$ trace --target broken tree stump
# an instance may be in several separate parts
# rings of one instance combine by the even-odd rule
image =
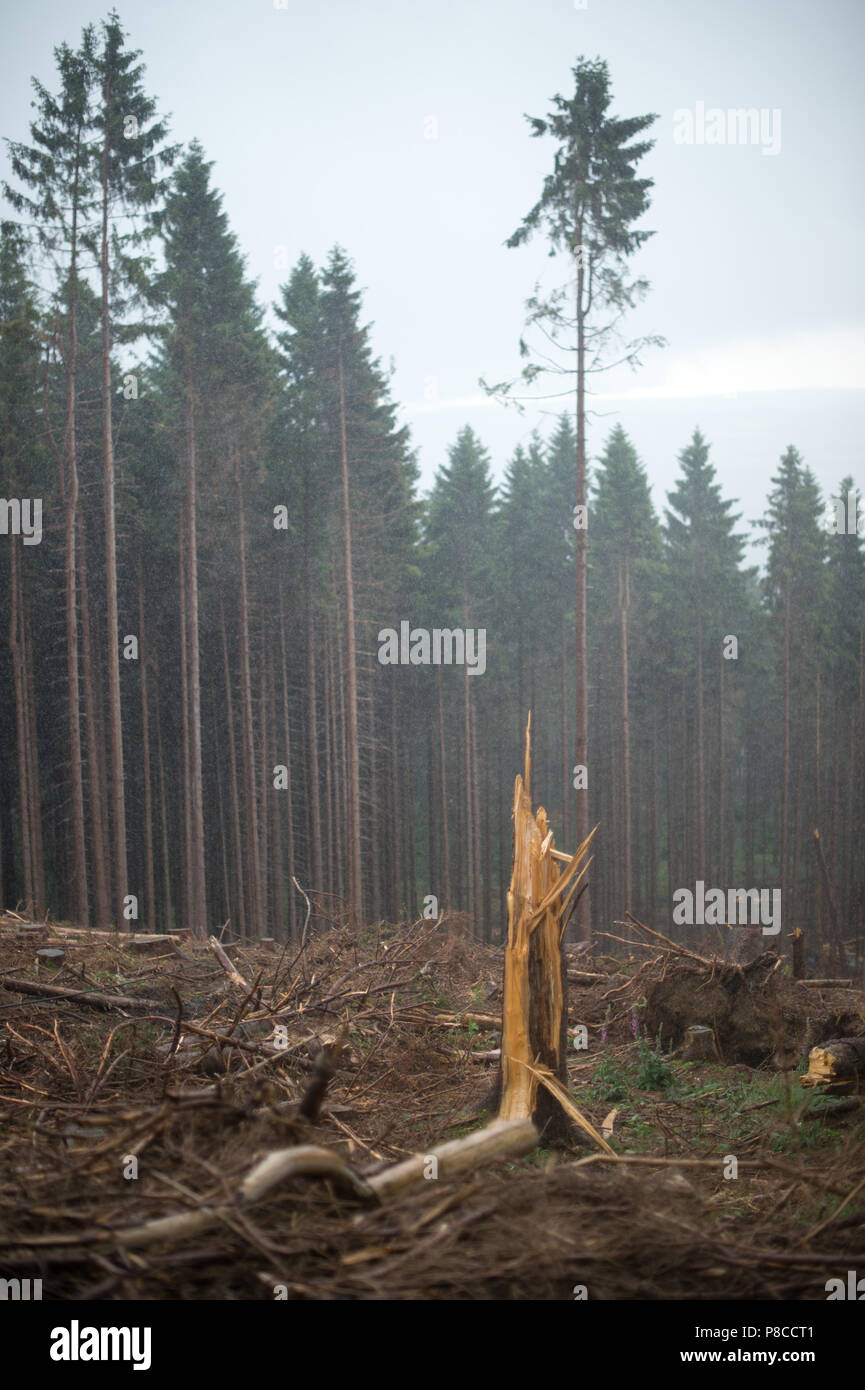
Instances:
[[[563,857],[555,848],[543,807],[533,816],[530,793],[531,753],[531,723],[530,716],[526,732],[525,775],[516,777],[513,804],[513,868],[507,899],[508,919],[504,969],[499,1121],[530,1117],[545,1138],[570,1139],[570,1130],[560,1092],[567,1094],[567,970],[563,946],[564,928],[588,867],[588,839],[567,862],[564,872],[558,866]]]
[[[713,1029],[705,1025],[691,1025],[686,1029],[684,1049],[681,1056],[681,1061],[719,1061]]]
[[[36,951],[36,957],[37,965],[46,968],[53,970],[57,970],[65,962],[65,951],[61,948],[44,948]]]
[[[865,1092],[865,1037],[857,1038],[831,1039],[811,1049],[809,1056],[809,1069],[807,1074],[800,1078],[800,1085],[804,1087],[818,1087],[827,1095],[856,1095]]]

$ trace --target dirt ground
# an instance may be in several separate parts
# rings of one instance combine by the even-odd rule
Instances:
[[[798,1083],[811,1046],[827,1038],[865,1033],[865,999],[860,989],[804,988],[789,978],[787,963],[768,953],[741,967],[646,943],[607,943],[570,957],[570,1094],[618,1155],[612,1160],[576,1130],[568,1148],[539,1146],[527,1156],[457,1176],[425,1180],[382,1202],[371,1201],[326,1177],[289,1177],[256,1203],[238,1203],[238,1187],[254,1163],[272,1150],[298,1145],[324,1146],[363,1176],[481,1128],[493,1118],[503,951],[470,941],[460,920],[366,929],[359,938],[344,926],[310,938],[304,949],[221,940],[235,979],[204,942],[165,939],[132,949],[127,937],[26,924],[8,913],[0,928],[0,1277],[41,1277],[44,1299],[572,1300],[583,1288],[590,1299],[826,1299],[826,1280],[865,1266],[865,1107],[804,1091]],[[204,1211],[199,1230],[170,1223],[141,1244],[126,1237],[148,1221]],[[685,1029],[696,1022],[713,1030],[711,1060],[687,1061]],[[25,993],[15,982],[70,991],[67,999]],[[319,1114],[309,1119],[311,1085],[328,1083]],[[63,949],[60,967],[37,963],[37,949]],[[330,1049],[332,1076],[321,1071],[322,1049]]]

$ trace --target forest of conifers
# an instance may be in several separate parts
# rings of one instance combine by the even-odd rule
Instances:
[[[545,804],[560,847],[573,851],[583,821],[595,826],[590,924],[606,931],[627,910],[668,931],[673,890],[696,883],[782,888],[782,931],[826,923],[827,902],[812,843],[819,828],[844,936],[860,935],[865,924],[865,538],[826,524],[829,503],[794,443],[778,438],[776,473],[755,533],[726,492],[723,460],[697,428],[681,442],[677,485],[659,504],[626,424],[592,424],[588,440],[586,651],[589,734],[578,754],[575,577],[579,409],[566,396],[551,427],[496,465],[471,427],[459,431],[424,497],[411,439],[372,347],[354,264],[338,244],[322,266],[303,256],[290,268],[270,317],[258,300],[201,146],[172,147],[138,57],[115,17],[56,52],[56,72],[37,85],[32,129],[16,132],[0,253],[0,476],[7,533],[0,537],[0,728],[0,905],[97,925],[209,931],[227,921],[242,935],[298,936],[310,892],[319,920],[398,921],[432,908],[467,914],[479,937],[500,940],[511,861],[511,799],[531,710],[534,799]],[[382,632],[424,629],[485,631],[485,665],[382,663]],[[41,498],[41,540],[13,522],[33,515]],[[838,477],[835,496],[846,499],[855,481]]]

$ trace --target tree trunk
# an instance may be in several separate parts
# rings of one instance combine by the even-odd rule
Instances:
[[[115,519],[115,480],[112,408],[110,304],[109,297],[109,257],[108,136],[106,131],[102,160],[101,316],[101,365],[102,381],[105,545],[109,717],[111,760],[111,787],[115,904],[115,920],[119,929],[124,920],[124,900],[128,891],[123,749],[119,658],[119,634]],[[104,95],[106,110],[109,102],[109,86],[107,82]],[[134,922],[128,925],[134,931]]]
[[[198,937],[205,938],[208,929],[204,829],[199,630],[197,558],[196,433],[192,375],[187,362],[185,378],[185,450],[184,454],[185,490],[186,598],[187,622],[189,721],[190,826],[189,866],[191,926]]]
[[[289,937],[294,942],[297,936],[295,894],[293,882],[296,873],[292,781],[292,744],[290,732],[288,684],[285,630],[284,597],[282,586],[280,586],[280,620],[281,666],[283,713],[284,756],[287,773],[286,801],[288,882],[287,886],[289,909]]]
[[[451,899],[447,791],[446,759],[441,667],[437,671],[438,680],[439,746],[441,805],[441,906],[448,907]]]
[[[151,773],[149,719],[148,674],[150,655],[146,639],[143,567],[143,554],[139,548],[138,571],[139,611],[139,630],[141,669],[141,700],[142,750],[144,793],[146,909],[144,918],[152,930],[156,928],[157,918],[155,894],[155,869],[154,858],[152,788]]]
[[[306,633],[306,680],[307,714],[306,745],[308,753],[307,781],[308,793],[308,812],[310,827],[310,864],[313,890],[321,892],[324,887],[322,859],[317,710],[317,687],[315,653],[315,627],[312,588],[313,581],[311,543],[312,530],[310,469],[307,463],[304,475],[304,566]]]
[[[104,725],[101,717],[101,701],[98,697],[99,682],[94,661],[86,559],[86,528],[79,524],[78,557],[81,602],[82,656],[88,760],[89,790],[91,821],[91,846],[96,902],[96,925],[106,927],[112,921],[108,834],[106,814],[106,789],[103,757],[104,739]]]
[[[187,929],[194,930],[193,915],[192,850],[191,748],[191,714],[189,662],[186,544],[184,538],[185,528],[181,509],[179,557],[181,675],[181,720],[183,773],[182,796],[183,818],[182,869],[182,888],[181,899],[183,924]]]
[[[787,857],[789,814],[790,744],[790,640],[791,599],[789,572],[786,579],[784,633],[783,745],[781,811],[780,882],[783,902],[787,900]]]
[[[623,911],[631,909],[632,879],[631,852],[631,779],[630,756],[628,619],[630,602],[630,568],[628,553],[619,562],[619,593],[622,695],[621,693],[621,748],[623,791],[623,838],[622,861],[625,895],[621,906]]]
[[[237,896],[237,926],[241,936],[246,936],[246,906],[243,844],[241,826],[239,782],[238,778],[231,680],[224,607],[220,598],[220,613],[225,689],[227,733],[229,761],[233,843],[235,870],[235,888]]]
[[[704,792],[705,788],[703,682],[703,643],[702,596],[698,595],[697,616],[696,739],[696,757],[695,764],[696,772],[695,795],[696,819],[696,870],[698,876],[705,877],[707,867],[705,856],[705,809]]]
[[[513,806],[514,836],[513,868],[508,896],[508,933],[505,954],[502,1020],[500,1120],[530,1117],[547,1140],[571,1137],[558,1100],[541,1082],[540,1071],[567,1093],[567,982],[562,940],[562,919],[567,909],[565,890],[574,891],[585,870],[586,844],[579,848],[565,873],[560,875],[543,807],[532,815],[530,787],[531,760],[530,728],[526,738],[525,778],[516,777]]]
[[[362,924],[363,910],[360,802],[359,749],[357,683],[357,667],[351,537],[351,525],[342,343],[340,338],[338,350],[340,431],[344,560],[346,603],[345,619],[347,643],[346,657],[347,671],[348,811],[348,901],[357,925]]]
[[[588,682],[587,657],[587,529],[580,527],[576,531],[575,649],[576,653],[576,764],[588,767]],[[584,264],[582,255],[578,256],[577,278],[576,485],[576,501],[578,508],[586,506],[585,351]],[[591,941],[592,923],[589,888],[587,884],[579,902],[575,916],[577,938],[583,941]],[[586,787],[577,791],[576,816],[576,840],[579,845],[587,840],[589,832],[589,791]],[[578,220],[578,245],[582,238],[582,223]]]
[[[259,836],[255,768],[254,724],[251,679],[248,585],[246,555],[245,513],[239,461],[235,460],[235,480],[237,492],[240,595],[240,641],[242,720],[242,760],[246,810],[247,850],[248,933],[253,936],[261,933],[260,909],[261,905]]]
[[[16,737],[18,764],[20,831],[25,909],[29,913],[35,913],[35,896],[31,823],[32,802],[28,753],[29,728],[26,712],[26,684],[24,672],[24,653],[23,634],[24,620],[20,578],[19,537],[11,536],[10,541],[10,615],[9,644],[12,657],[16,720]]]

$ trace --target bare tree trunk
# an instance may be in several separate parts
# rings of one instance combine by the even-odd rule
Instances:
[[[24,620],[20,579],[19,537],[11,536],[10,541],[10,613],[9,644],[12,657],[16,718],[16,736],[18,764],[19,801],[24,898],[27,912],[35,912],[35,899],[31,823],[32,804],[28,755],[29,730],[26,709],[26,685],[24,673],[24,658],[23,635]]]
[[[567,630],[565,609],[563,604],[561,619],[561,758],[563,774],[562,791],[562,827],[563,843],[567,846],[570,842],[569,814],[571,783],[571,767],[568,722],[567,683]]]
[[[127,851],[119,655],[119,633],[115,517],[115,481],[112,409],[110,303],[109,298],[109,260],[108,135],[106,130],[102,158],[101,318],[101,348],[103,431],[105,544],[109,718],[111,759],[112,819],[115,897],[115,919],[119,929],[124,920],[123,908],[128,886]],[[107,109],[110,92],[106,82],[104,97]]]
[[[480,827],[479,849],[482,853],[482,863],[480,867],[480,888],[482,893],[483,939],[488,944],[491,940],[492,910],[492,896],[491,828],[490,823],[492,811],[490,760],[487,756],[483,759],[484,775],[484,797],[482,814],[480,799],[480,778],[478,772],[477,753],[475,758],[476,820]],[[477,749],[476,727],[473,731],[475,747]]]
[[[659,801],[658,760],[657,753],[658,735],[657,710],[653,711],[650,779],[651,783],[650,792],[649,865],[649,919],[657,926],[658,847]]]
[[[158,668],[156,668],[155,702],[158,769],[159,775],[160,814],[162,845],[163,893],[163,909],[166,928],[170,931],[176,924],[176,916],[173,903],[167,808],[168,804],[163,747],[159,691]]]
[[[798,922],[799,863],[801,816],[801,794],[803,730],[803,702],[800,681],[797,685],[798,705],[798,712],[795,744],[796,748],[796,778],[793,823],[793,850],[792,871],[789,891],[789,895],[785,901],[785,909],[788,923],[792,926]]]
[[[254,730],[251,678],[248,587],[247,577],[245,515],[239,463],[235,460],[235,479],[237,490],[240,585],[240,636],[242,723],[242,758],[245,793],[248,863],[247,886],[249,904],[248,919],[249,935],[260,934],[260,860],[255,768]]]
[[[44,917],[46,908],[43,854],[43,845],[38,752],[38,740],[31,629],[26,617],[27,608],[25,591],[21,606],[25,619],[23,628],[25,688],[25,707],[28,724],[27,752],[29,765],[30,813],[35,909],[38,917]]]
[[[576,680],[576,764],[588,767],[588,679],[587,656],[587,529],[580,526],[575,532],[576,570],[575,616]],[[585,508],[587,500],[586,482],[585,357],[585,318],[584,295],[585,270],[583,257],[579,255],[577,269],[577,370],[576,393],[576,501],[578,508]],[[579,940],[591,940],[592,920],[588,880],[575,912],[576,933]],[[576,815],[576,848],[589,837],[589,790],[585,787],[577,792]],[[579,245],[582,238],[582,224],[578,221]]]
[[[370,875],[369,896],[371,921],[379,921],[383,917],[380,890],[380,856],[379,809],[377,729],[375,714],[375,706],[373,701],[372,708],[372,726],[369,753],[369,803],[368,828],[370,839]],[[392,685],[392,698],[394,689]]]
[[[818,669],[816,677],[815,755],[815,823],[819,826],[822,819],[821,791],[822,785],[821,754],[821,673]],[[815,892],[815,913],[818,926],[818,936],[822,909],[821,895],[822,891],[822,882],[818,874]]]
[[[189,754],[190,798],[189,826],[190,830],[189,859],[190,901],[191,922],[196,935],[203,937],[207,934],[207,908],[204,827],[200,673],[198,584],[197,565],[197,526],[196,433],[192,375],[187,362],[185,385],[185,446],[184,457],[185,487],[186,605],[187,611],[186,636],[188,651],[188,681],[190,740]]]
[[[704,878],[706,871],[705,846],[705,803],[704,799],[705,777],[704,744],[703,645],[702,595],[698,595],[697,614],[696,739],[696,776],[695,795],[696,817],[696,868],[699,875]]]
[[[79,490],[77,462],[77,366],[78,350],[77,327],[77,242],[78,182],[76,174],[72,213],[72,244],[68,296],[69,342],[66,369],[66,386],[64,458],[61,480],[64,509],[65,544],[65,604],[67,659],[67,681],[72,837],[71,896],[73,916],[81,923],[88,923],[88,909],[82,752],[81,742],[79,662],[76,580],[77,509]]]
[[[858,680],[857,725],[857,745],[860,750],[865,746],[865,623],[860,629]],[[858,760],[859,776],[855,830],[855,843],[861,845],[865,836],[865,767],[861,758]],[[865,930],[865,867],[860,854],[857,878],[858,887],[857,896],[857,942],[861,942],[862,935]]]
[[[225,813],[225,799],[220,768],[220,761],[217,757],[215,761],[217,788],[217,795],[219,840],[223,873],[223,901],[220,915],[230,918],[231,912],[231,894]]]
[[[153,930],[157,921],[155,890],[155,866],[154,861],[152,788],[150,751],[148,678],[150,655],[146,640],[143,568],[143,554],[139,548],[138,570],[139,612],[139,632],[141,663],[141,697],[142,749],[144,792],[146,908],[145,919]]]
[[[437,891],[440,879],[440,870],[438,861],[436,835],[435,786],[434,772],[435,768],[432,722],[428,720],[426,732],[426,774],[428,838],[427,843],[427,886],[424,896],[431,894],[438,896]]]
[[[438,671],[439,749],[441,788],[441,833],[442,841],[441,864],[441,901],[444,906],[449,906],[451,894],[450,883],[450,867],[448,821],[446,761],[443,704],[443,697],[441,667]]]
[[[357,683],[357,665],[351,539],[351,525],[342,346],[340,338],[338,349],[341,460],[344,560],[346,595],[347,726],[348,750],[348,901],[358,926],[362,923],[363,911],[360,800],[359,749]]]
[[[224,672],[226,707],[227,737],[229,754],[230,785],[232,808],[232,824],[237,900],[237,926],[241,936],[246,936],[246,909],[243,843],[241,834],[240,801],[235,740],[232,691],[224,608],[220,597],[220,611]]]
[[[784,684],[783,749],[781,812],[780,881],[783,902],[787,900],[787,859],[789,815],[790,745],[790,631],[791,608],[790,579],[788,573],[786,581],[784,635]]]
[[[396,705],[392,686],[391,709],[390,753],[391,761],[390,775],[391,823],[391,831],[389,837],[393,854],[393,886],[395,915],[399,917],[402,907],[404,885],[402,856],[400,852],[401,830],[399,813],[398,784],[399,759],[397,749],[398,731]]]
[[[280,618],[281,664],[283,711],[284,725],[284,755],[287,772],[287,788],[286,792],[287,812],[287,838],[289,929],[290,940],[294,941],[297,937],[295,894],[293,883],[296,871],[295,858],[294,819],[292,783],[292,744],[290,732],[288,684],[285,630],[284,597],[282,587],[280,585]]]
[[[304,559],[306,626],[306,679],[307,711],[308,789],[310,828],[310,852],[312,887],[319,892],[324,888],[322,860],[317,710],[317,688],[315,654],[315,628],[312,593],[311,514],[311,484],[307,465],[304,476]]]
[[[261,786],[260,839],[260,934],[274,936],[269,890],[269,827],[270,823],[269,808],[273,790],[272,779],[272,763],[269,750],[270,740],[270,711],[268,699],[270,654],[264,632],[261,643],[262,653],[259,665],[260,751],[258,762],[261,777],[255,781]]]
[[[338,822],[333,774],[334,752],[337,741],[335,703],[333,694],[334,686],[334,641],[328,643],[327,659],[324,668],[324,763],[326,840],[324,845],[325,855],[325,881],[328,893],[334,894],[336,888],[335,873],[334,832]]]
[[[467,909],[473,933],[477,931],[477,905],[475,893],[473,792],[471,771],[472,755],[470,690],[467,664],[464,669],[464,787],[466,825],[465,840],[465,856],[467,872]]]
[[[111,907],[111,893],[105,795],[105,777],[102,753],[104,742],[104,727],[100,717],[101,701],[96,700],[99,683],[94,664],[86,559],[86,530],[82,523],[79,530],[78,561],[80,580],[83,678],[87,740],[90,805],[92,830],[91,844],[96,903],[96,921],[98,926],[105,926],[112,920]]]
[[[620,558],[618,574],[620,625],[622,704],[621,744],[623,799],[623,871],[625,894],[622,906],[624,911],[631,909],[632,884],[631,845],[631,780],[630,757],[629,680],[628,620],[630,601],[630,575],[629,556],[626,552],[624,559]]]
[[[193,915],[192,848],[191,757],[189,654],[188,631],[187,571],[186,564],[187,547],[183,538],[185,529],[181,512],[179,560],[180,607],[181,685],[181,703],[183,778],[182,795],[183,819],[182,888],[181,902],[183,926],[194,930]]]

